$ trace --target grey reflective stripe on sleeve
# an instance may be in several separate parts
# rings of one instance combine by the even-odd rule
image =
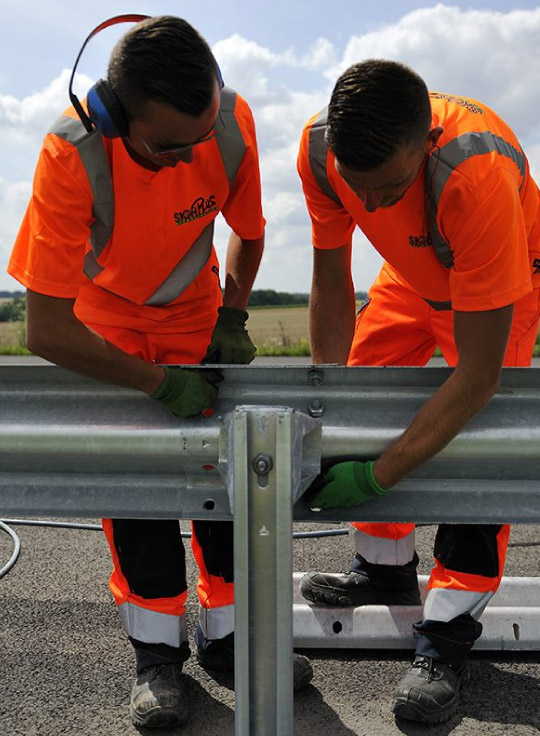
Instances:
[[[152,306],[161,306],[169,303],[178,298],[187,287],[191,284],[207,262],[212,252],[214,227],[214,219],[205,228],[167,278],[144,304]]]
[[[87,173],[92,193],[93,203],[93,216],[95,220],[90,229],[90,243],[97,259],[111,238],[114,222],[114,198],[111,174],[108,160],[101,135],[97,130],[89,134],[80,121],[63,115],[58,119],[49,132],[65,140],[76,148]]]
[[[221,639],[234,631],[234,605],[227,605],[215,608],[207,609],[199,605],[199,624],[204,637],[207,639]]]
[[[375,537],[355,528],[353,536],[355,551],[370,563],[374,564],[391,565],[404,565],[410,562],[414,558],[415,544],[415,532],[414,530],[401,539],[394,539],[383,537]]]
[[[309,133],[308,154],[310,167],[316,182],[319,187],[324,194],[341,207],[342,205],[341,201],[330,184],[328,179],[326,167],[328,152],[328,148],[325,138],[328,108],[324,108],[320,113],[312,125]]]
[[[225,86],[221,92],[221,96],[220,113],[225,125],[225,129],[216,135],[216,140],[221,156],[229,183],[229,189],[231,189],[245,152],[246,146],[239,126],[234,113],[237,96],[233,90]]]
[[[130,637],[146,643],[161,643],[173,647],[178,648],[180,644],[187,641],[187,629],[185,621],[185,616],[181,616],[153,611],[139,606],[132,602],[126,602],[118,606],[118,610],[122,619],[125,630]]]
[[[458,590],[446,588],[432,588],[428,592],[424,605],[424,619],[447,622],[463,614],[469,613],[474,619],[478,620],[483,612],[489,601],[493,597],[493,592],[479,592],[464,590]]]
[[[429,230],[437,257],[442,264],[448,268],[452,267],[454,262],[452,250],[440,232],[437,223],[437,215],[440,198],[445,185],[455,169],[465,161],[472,157],[496,151],[500,155],[510,159],[516,164],[522,177],[520,188],[522,188],[526,171],[526,160],[524,154],[502,138],[487,131],[466,133],[455,138],[428,157],[426,181],[426,207]]]

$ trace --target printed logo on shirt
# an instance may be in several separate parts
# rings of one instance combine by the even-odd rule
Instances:
[[[539,274],[540,272],[540,258],[534,258],[532,264],[532,268],[534,269],[533,274]]]
[[[218,210],[216,202],[216,196],[212,194],[207,198],[201,196],[195,199],[189,208],[184,210],[173,213],[176,226],[182,225],[188,223],[205,216],[213,212]]]
[[[428,95],[433,99],[443,99],[457,104],[465,108],[471,113],[483,115],[483,110],[477,105],[468,100],[458,97],[442,93],[433,92]]]
[[[419,248],[430,247],[434,244],[433,243],[430,234],[426,234],[428,235],[423,235],[417,236],[409,235],[408,242],[411,247]]]

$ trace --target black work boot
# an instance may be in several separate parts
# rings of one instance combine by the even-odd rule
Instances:
[[[470,677],[468,661],[466,659],[457,670],[433,658],[417,654],[414,661],[402,679],[395,692],[393,706],[393,711],[396,717],[419,722],[430,723],[440,723],[445,721],[455,714],[459,703],[459,689]]]
[[[201,630],[198,626],[194,637],[197,645],[196,656],[201,667],[210,672],[220,673],[227,672],[234,673],[234,632],[220,639],[208,640],[203,635]],[[296,692],[309,684],[313,677],[313,670],[310,662],[306,657],[293,652],[293,687]]]
[[[364,573],[352,571],[348,573],[337,574],[313,572],[306,573],[300,581],[300,591],[303,597],[316,604],[329,606],[344,607],[379,604],[380,605],[421,605],[421,599],[415,576],[411,590],[395,590],[377,585]]]
[[[181,673],[183,667],[178,664],[168,664],[150,667],[138,675],[132,689],[130,707],[130,713],[133,723],[137,726],[150,728],[169,727],[179,725],[185,721],[188,709],[184,680]]]

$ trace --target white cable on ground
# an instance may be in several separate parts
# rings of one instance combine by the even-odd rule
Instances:
[[[0,521],[0,530],[4,531],[11,537],[14,542],[14,551],[11,558],[5,566],[0,569],[0,579],[9,572],[16,562],[20,552],[20,541],[17,535],[8,525],[40,526],[73,529],[102,531],[102,524],[90,524],[70,522],[62,522],[38,520],[20,519],[5,519]],[[348,535],[348,529],[333,529],[329,530],[298,532],[293,532],[293,538],[303,538]],[[181,532],[181,538],[191,538],[191,532]]]
[[[0,578],[4,577],[11,569],[14,565],[18,558],[20,551],[20,541],[17,535],[8,525],[1,521],[0,522],[0,529],[9,535],[12,539],[14,543],[14,550],[12,555],[10,559],[6,565],[0,569]]]

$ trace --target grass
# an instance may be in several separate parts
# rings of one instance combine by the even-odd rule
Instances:
[[[265,307],[250,309],[250,315],[248,323],[248,329],[253,342],[258,346],[257,355],[262,356],[310,356],[308,307],[295,306],[289,307]],[[24,344],[24,323],[0,323],[0,355],[30,355]],[[540,356],[540,336],[532,352],[535,357]],[[438,347],[434,355],[441,355]]]
[[[25,345],[24,328],[24,323],[20,322],[2,322],[0,325],[0,355],[31,355]]]
[[[294,306],[290,308],[283,307],[254,309],[250,311],[250,317],[247,325],[251,339],[258,347],[257,355],[264,356],[310,356],[309,338],[309,325],[308,306]]]

